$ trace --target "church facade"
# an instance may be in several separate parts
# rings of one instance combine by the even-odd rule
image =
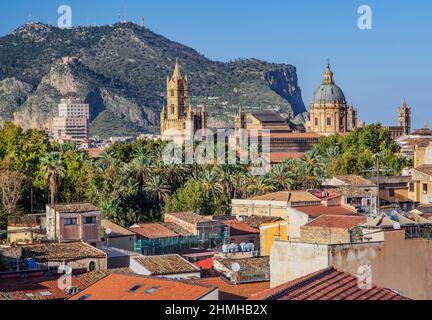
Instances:
[[[323,82],[315,92],[312,102],[310,106],[309,118],[306,122],[306,132],[315,133],[322,135],[329,135],[338,134],[350,131],[357,127],[357,111],[352,105],[348,106],[343,91],[335,83],[333,77],[333,73],[330,68],[328,63],[324,76]]]
[[[192,108],[189,97],[189,83],[187,75],[182,76],[179,64],[177,60],[172,77],[168,76],[166,81],[167,93],[167,105],[163,107],[160,118],[161,128],[160,128],[162,140],[172,140],[175,142],[182,143],[187,140],[192,140],[197,130],[206,128],[206,123],[207,119],[204,105],[200,111],[197,111]]]

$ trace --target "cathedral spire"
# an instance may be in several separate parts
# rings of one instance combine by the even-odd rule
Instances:
[[[178,60],[179,59],[176,59],[176,63],[173,75],[174,80],[175,79],[180,79],[182,78],[180,70],[180,66]]]
[[[333,73],[330,68],[330,62],[328,59],[327,66],[326,71],[325,71],[323,84],[334,84],[333,77]]]

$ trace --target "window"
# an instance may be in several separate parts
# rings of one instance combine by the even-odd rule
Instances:
[[[318,121],[319,123],[317,116],[315,119],[315,126],[318,126]]]
[[[145,293],[150,294],[154,293],[155,292],[159,289],[161,288],[159,286],[155,286],[145,291]],[[182,280],[181,278],[178,280]]]
[[[89,271],[93,271],[96,270],[96,263],[93,261],[92,260],[89,264]]]
[[[173,90],[171,90],[171,96],[174,97],[175,95],[175,91]]]
[[[409,186],[409,190],[410,192],[414,192],[415,190],[415,184],[414,183],[410,183]]]
[[[78,301],[87,300],[89,298],[90,298],[91,295],[84,295],[82,296],[77,299]]]
[[[331,117],[328,117],[327,120],[327,126],[330,126],[332,124],[332,120]]]
[[[394,197],[395,196],[395,192],[394,189],[389,189],[389,195],[390,197]]]
[[[97,220],[97,218],[95,217],[84,217],[83,224],[96,224]]]
[[[131,289],[130,287],[129,292],[133,293],[135,292],[143,286],[139,284],[136,284],[138,285],[134,285]]]
[[[64,221],[64,225],[66,226],[73,225],[77,225],[78,223],[78,222],[77,218],[65,218]]]
[[[423,184],[423,193],[426,194],[428,193],[428,184]]]

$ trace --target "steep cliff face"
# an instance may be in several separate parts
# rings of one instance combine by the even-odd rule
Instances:
[[[21,105],[27,100],[28,96],[32,90],[32,86],[28,84],[18,80],[14,78],[7,78],[0,81],[0,123],[7,120],[13,120],[13,114],[18,108]]]
[[[160,112],[165,101],[165,79],[172,71],[176,58],[180,61],[183,72],[189,75],[191,100],[194,106],[205,104],[209,114],[209,123],[218,126],[232,126],[232,116],[241,104],[248,111],[277,111],[293,117],[306,111],[297,82],[296,68],[287,64],[275,64],[253,59],[239,60],[227,63],[211,61],[196,51],[158,35],[145,28],[129,23],[98,27],[80,27],[64,30],[38,23],[32,23],[19,28],[13,33],[0,39],[0,81],[15,81],[16,90],[0,90],[0,117],[7,119],[13,117],[16,122],[25,127],[48,127],[51,118],[57,113],[57,104],[62,95],[72,91],[91,104],[91,134],[104,136],[130,134],[149,131],[157,133]],[[66,64],[61,59],[66,56],[77,57]]]

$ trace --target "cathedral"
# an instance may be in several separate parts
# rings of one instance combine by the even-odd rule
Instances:
[[[161,115],[161,135],[163,140],[172,140],[177,143],[181,144],[187,140],[192,140],[196,131],[202,129],[206,128],[206,114],[204,105],[200,111],[193,110],[189,98],[189,84],[187,74],[186,76],[182,76],[179,64],[177,60],[172,78],[168,76],[166,81],[167,91],[167,105],[163,107]]]
[[[307,132],[316,133],[322,135],[329,135],[338,134],[350,131],[357,127],[357,110],[351,105],[348,107],[343,91],[335,84],[333,77],[333,73],[330,68],[329,63],[327,66],[322,85],[316,90],[310,107],[309,118],[306,124],[306,128]]]

